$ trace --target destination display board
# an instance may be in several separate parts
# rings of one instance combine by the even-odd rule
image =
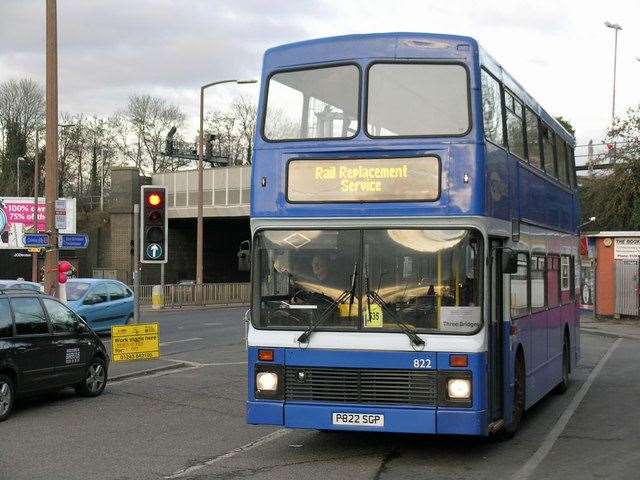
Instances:
[[[440,189],[440,162],[436,156],[423,156],[421,157],[365,159],[303,159],[290,161],[288,165],[287,188],[287,200],[292,203],[408,201],[433,201],[439,199]]]

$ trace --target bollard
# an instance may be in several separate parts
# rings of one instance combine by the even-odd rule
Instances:
[[[152,289],[152,309],[159,309],[163,308],[164,304],[164,293],[161,285],[154,285]]]

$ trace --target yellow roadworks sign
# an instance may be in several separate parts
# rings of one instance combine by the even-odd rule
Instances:
[[[136,324],[121,326],[111,326],[111,335],[112,359],[114,361],[144,360],[159,358],[160,354],[159,349],[159,323],[151,323],[149,324]]]

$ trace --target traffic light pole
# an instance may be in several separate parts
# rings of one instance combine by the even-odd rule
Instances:
[[[134,323],[136,324],[140,323],[140,305],[139,301],[140,295],[140,264],[139,260],[140,242],[140,204],[134,204],[133,216],[134,228],[134,259],[133,272],[134,294]]]

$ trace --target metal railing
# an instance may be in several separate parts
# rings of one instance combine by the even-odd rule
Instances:
[[[250,303],[250,283],[210,283],[202,285],[203,302],[198,295],[199,286],[192,284],[184,285],[176,284],[164,285],[164,307],[171,308],[193,305],[222,305],[239,304],[246,305]],[[152,295],[153,285],[142,285],[140,291],[140,305],[150,305],[152,302]]]

